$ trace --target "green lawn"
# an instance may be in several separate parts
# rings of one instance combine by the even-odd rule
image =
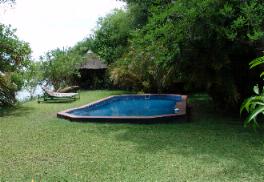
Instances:
[[[123,91],[88,91],[81,93],[81,100],[71,103],[43,103],[39,104],[35,101],[26,103],[15,109],[2,111],[0,119],[0,181],[31,181],[32,177],[36,181],[202,181],[229,181],[264,181],[264,131],[256,132],[243,128],[239,119],[220,115],[213,111],[206,97],[198,95],[191,97],[192,111],[192,119],[188,123],[144,125],[122,124],[78,123],[56,118],[56,113],[65,109],[77,106],[114,94],[121,94]]]

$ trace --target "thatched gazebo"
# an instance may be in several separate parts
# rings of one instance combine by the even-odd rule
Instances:
[[[104,88],[105,84],[106,76],[107,65],[102,62],[97,56],[89,54],[86,61],[80,66],[79,71],[81,76],[79,79],[79,84],[81,88],[86,89],[93,89]]]

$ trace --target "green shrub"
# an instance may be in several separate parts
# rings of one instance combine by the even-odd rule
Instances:
[[[259,85],[255,85],[253,88],[254,94],[256,94],[246,99],[245,100],[242,104],[240,110],[241,115],[242,113],[245,109],[248,113],[248,114],[247,118],[244,121],[244,126],[247,126],[252,125],[254,128],[259,127],[258,121],[257,120],[259,116],[264,114],[264,87],[259,87]],[[258,58],[250,62],[250,67],[251,69],[262,64],[264,64],[264,56],[259,58]],[[261,77],[263,77],[264,76],[264,72],[262,72],[260,76]]]

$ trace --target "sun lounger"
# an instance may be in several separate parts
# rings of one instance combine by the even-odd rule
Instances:
[[[78,86],[67,86],[69,87],[60,88],[55,92],[64,93],[75,93],[81,88]]]
[[[44,92],[43,96],[39,97],[38,98],[38,103],[40,103],[42,101],[55,101],[53,102],[58,101],[73,101],[79,99],[80,99],[80,95],[77,91],[77,93],[66,93],[56,92],[52,91],[47,88],[44,87],[42,88]]]

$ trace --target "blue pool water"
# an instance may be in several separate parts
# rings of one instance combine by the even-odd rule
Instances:
[[[165,95],[163,96],[159,95],[143,96],[136,96],[117,96],[89,106],[69,111],[68,113],[79,116],[153,116],[160,115],[175,114],[175,110],[176,102],[181,101],[181,96],[169,96]]]

